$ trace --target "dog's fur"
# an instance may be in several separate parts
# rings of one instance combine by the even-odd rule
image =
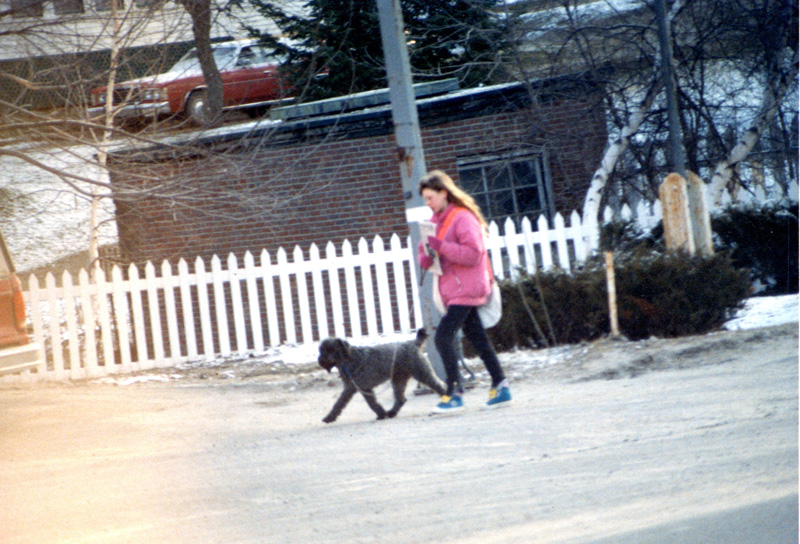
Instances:
[[[367,347],[352,346],[345,340],[334,338],[324,340],[320,345],[318,364],[329,372],[336,366],[345,388],[323,421],[328,424],[336,420],[356,392],[361,392],[370,408],[377,414],[377,419],[394,418],[406,401],[405,392],[408,381],[412,378],[429,387],[439,394],[444,395],[446,391],[445,385],[435,374],[428,359],[422,351],[427,335],[424,329],[420,329],[415,340],[399,343]],[[394,405],[387,413],[375,397],[374,388],[391,379],[394,395]]]

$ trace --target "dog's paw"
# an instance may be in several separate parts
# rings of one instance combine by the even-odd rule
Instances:
[[[387,418],[392,416],[388,416],[386,413],[382,413],[377,415],[377,420],[382,420]]]
[[[398,413],[398,411],[392,410],[387,413],[387,417],[390,418],[395,418]]]
[[[331,423],[335,421],[336,419],[336,417],[335,416],[327,415],[322,421],[327,424],[327,423]]]

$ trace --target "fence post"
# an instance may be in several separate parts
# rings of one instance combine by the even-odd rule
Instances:
[[[616,291],[615,276],[613,260],[613,254],[610,250],[605,252],[606,273],[608,297],[611,334],[612,338],[618,338],[620,334],[618,316]]]
[[[697,253],[702,256],[709,256],[714,254],[710,221],[710,216],[706,200],[706,186],[702,179],[696,174],[690,171],[688,174],[688,197],[693,240]]]
[[[676,173],[670,173],[659,189],[659,195],[662,205],[664,233],[667,249],[672,250],[683,250],[692,255],[696,252],[692,232],[688,198],[687,183],[683,177]]]
[[[705,183],[694,172],[688,172],[688,181],[678,174],[674,173],[669,174],[659,189],[659,196],[662,208],[665,241],[669,250],[682,250],[691,255],[699,254],[704,256],[713,255],[713,246],[710,223],[710,217],[705,196]]]

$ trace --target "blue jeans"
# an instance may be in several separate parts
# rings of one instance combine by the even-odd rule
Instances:
[[[496,387],[504,380],[505,376],[493,347],[479,318],[476,307],[468,306],[450,305],[441,320],[435,334],[435,345],[441,357],[446,374],[447,395],[453,396],[458,382],[458,357],[459,351],[456,346],[456,334],[459,329],[463,329],[464,335],[481,358],[492,380],[492,388]]]

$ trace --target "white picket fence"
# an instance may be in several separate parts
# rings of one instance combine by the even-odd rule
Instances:
[[[32,275],[25,296],[33,326],[34,341],[44,348],[46,363],[40,372],[1,377],[2,381],[79,379],[175,365],[187,361],[262,353],[280,344],[310,344],[332,335],[360,339],[410,332],[422,324],[415,251],[409,248],[409,242],[394,234],[387,243],[377,235],[370,243],[362,237],[355,248],[346,240],[339,250],[330,242],[322,252],[313,244],[306,255],[299,246],[289,253],[282,248],[273,256],[263,250],[257,260],[249,251],[241,262],[232,254],[224,262],[215,255],[208,263],[197,257],[191,270],[186,260],[179,261],[176,272],[167,260],[158,267],[149,262],[141,272],[134,264],[124,271],[115,265],[109,279],[99,270],[94,282],[84,269],[76,279],[64,271],[60,283],[49,273],[43,286]],[[551,227],[542,215],[534,224],[526,218],[518,231],[510,219],[504,224],[502,236],[498,225],[491,222],[487,244],[496,277],[505,278],[521,269],[530,271],[558,266],[566,270],[590,256],[598,244],[598,223],[584,220],[574,211],[567,220],[557,213]],[[636,218],[641,226],[652,227],[661,219],[659,203],[621,210],[617,217]],[[614,214],[606,209],[603,220],[609,221]]]

